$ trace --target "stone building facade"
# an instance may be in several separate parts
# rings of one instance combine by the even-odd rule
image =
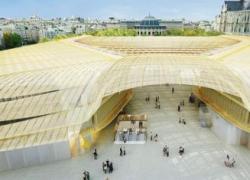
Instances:
[[[160,20],[157,19],[151,16],[147,16],[139,23],[141,24],[137,25],[134,27],[137,32],[138,35],[147,35],[149,36],[154,35],[152,36],[156,35],[160,35],[166,31],[167,27],[163,25],[160,25]]]
[[[250,35],[250,1],[242,0],[240,1],[225,1],[224,5],[222,7],[221,14],[215,18],[216,25],[216,30],[220,31],[221,32],[235,34],[241,34]]]
[[[184,25],[182,20],[171,20],[169,21],[158,19],[150,15],[148,15],[142,20],[138,21],[134,20],[130,21],[121,21],[120,26],[120,27],[125,28],[132,28],[136,30],[137,35],[142,36],[155,36],[162,35],[166,30],[171,29],[181,29],[185,26]]]

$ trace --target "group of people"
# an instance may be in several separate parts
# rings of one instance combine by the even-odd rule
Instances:
[[[123,148],[121,147],[120,147],[120,156],[125,156],[126,155],[126,151],[124,146]]]
[[[113,163],[108,160],[107,161],[102,163],[103,172],[106,174],[107,173],[112,173],[113,171]]]
[[[150,102],[150,96],[148,95],[145,99],[146,102]]]
[[[163,156],[169,157],[169,148],[166,144],[163,148]],[[185,150],[184,149],[181,145],[179,148],[179,155],[182,156],[183,155]]]
[[[110,162],[108,159],[107,161],[102,163],[102,167],[103,171],[105,174],[108,173],[112,173],[114,169],[113,166],[113,162]],[[90,180],[90,175],[88,171],[84,171],[83,173],[84,177],[83,175],[83,180]],[[122,150],[122,146],[120,149],[120,155],[122,156],[126,155],[125,146]],[[97,161],[98,152],[97,154],[97,149],[95,148],[93,153],[95,161],[96,159]]]
[[[179,122],[181,125],[181,123],[185,125],[186,125],[186,122],[184,118],[183,119],[179,118]]]
[[[158,140],[158,135],[157,132],[154,136],[152,132],[150,132],[150,140],[153,141],[157,142]]]
[[[84,171],[83,174],[83,180],[90,180],[90,175],[88,171]]]
[[[155,107],[156,109],[160,109],[161,105],[160,107],[160,97],[158,96],[156,96],[155,101]],[[148,95],[145,99],[145,100],[148,104],[150,101],[150,96]]]
[[[226,160],[227,161],[224,161],[225,166],[230,168],[234,167],[234,165],[236,161],[235,161],[233,157],[232,160],[228,154],[227,153]]]
[[[183,107],[184,107],[185,103],[183,99],[178,105],[178,109],[177,107],[178,112],[181,112]],[[181,113],[178,115],[180,115],[179,120],[180,125],[181,123],[185,125],[186,125],[186,123],[185,119],[181,117]]]

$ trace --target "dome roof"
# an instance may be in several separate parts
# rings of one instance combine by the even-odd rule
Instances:
[[[157,20],[154,16],[148,15],[149,16],[145,16],[144,20],[143,18],[144,22],[146,20]]]
[[[144,18],[141,22],[140,25],[143,26],[159,26],[160,22],[160,21],[161,20],[157,19],[149,14],[149,15]]]

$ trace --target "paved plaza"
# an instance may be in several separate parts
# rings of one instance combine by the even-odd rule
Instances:
[[[111,180],[152,180],[181,179],[199,180],[203,179],[212,180],[220,179],[223,180],[232,179],[237,180],[250,179],[250,152],[247,148],[243,147],[227,145],[217,138],[211,130],[206,128],[201,128],[198,119],[198,108],[188,103],[188,97],[191,92],[191,86],[175,86],[175,93],[172,95],[170,86],[148,86],[150,87],[139,88],[134,90],[134,97],[125,110],[131,114],[135,114],[148,113],[148,131],[159,134],[159,142],[153,142],[149,140],[143,145],[125,145],[127,153],[126,157],[119,157],[119,150],[120,146],[113,143],[113,123],[102,132],[96,145],[99,155],[98,160],[93,160],[92,150],[74,159],[62,161],[56,163],[4,172],[0,173],[0,180],[27,180],[34,179],[49,180],[66,179],[75,180],[82,179],[82,174],[84,170],[88,170],[91,176],[91,180],[106,180],[107,176]],[[178,123],[179,115],[177,111],[177,104],[184,99],[185,103],[183,114],[187,123],[186,125]],[[108,159],[114,163],[114,170],[113,174],[104,174],[102,170],[102,162]],[[227,154],[234,157],[236,161],[236,168],[226,168],[223,163]],[[170,149],[170,157],[163,157],[162,152],[163,145],[168,145]],[[154,109],[154,103],[155,96],[160,96],[161,109]],[[184,146],[185,150],[185,155],[181,158],[178,153],[179,146]],[[150,95],[151,99],[150,103],[145,103],[145,96]]]

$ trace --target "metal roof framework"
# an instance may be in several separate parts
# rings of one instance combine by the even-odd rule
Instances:
[[[246,107],[250,110],[250,67],[248,58],[250,54],[250,39],[238,37],[223,37],[174,37],[170,38],[162,37],[146,37],[140,38],[136,37],[83,37],[77,42],[73,39],[46,43],[9,50],[0,52],[0,123],[6,123],[0,127],[0,150],[2,151],[51,143],[67,139],[71,134],[79,133],[82,125],[94,114],[101,104],[103,97],[128,89],[150,85],[169,84],[184,84],[207,87],[241,97]],[[170,52],[173,47],[177,49],[196,49],[203,48],[201,52],[192,54],[179,52]],[[130,48],[141,53],[127,53],[120,48]],[[154,53],[143,53],[142,49],[151,49]],[[161,48],[161,52],[156,50]]]

